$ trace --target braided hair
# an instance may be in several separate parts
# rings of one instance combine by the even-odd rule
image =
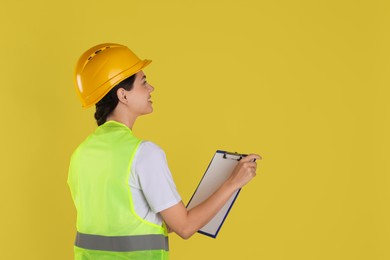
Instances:
[[[97,103],[96,104],[96,111],[94,115],[95,118],[98,126],[102,125],[106,122],[107,118],[116,107],[119,101],[117,95],[117,91],[120,87],[128,91],[132,89],[133,88],[133,84],[135,80],[136,74],[135,74],[131,76],[122,81],[113,88]]]

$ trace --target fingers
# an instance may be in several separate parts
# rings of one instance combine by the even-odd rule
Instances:
[[[242,159],[241,158],[241,162],[250,162],[256,160],[260,160],[263,158],[260,155],[256,154],[250,154],[247,156]]]
[[[247,168],[249,173],[253,174],[251,175],[256,175],[257,166],[256,162],[245,162],[244,164],[244,168]]]
[[[243,168],[251,168],[256,169],[257,167],[257,163],[252,161],[248,161],[250,162],[241,162]]]
[[[256,154],[249,154],[249,155],[243,158],[240,162],[241,163],[243,168],[247,168],[249,173],[254,177],[256,176],[257,164],[255,160],[261,160],[262,158],[260,155]]]
[[[249,154],[249,155],[243,158],[239,161],[232,174],[230,180],[236,185],[240,188],[247,184],[253,178],[256,176],[257,164],[256,160],[262,159],[260,155],[254,154]]]
[[[255,175],[256,173],[257,167],[257,163],[253,161],[241,161],[240,164],[241,169],[248,173],[252,175]]]

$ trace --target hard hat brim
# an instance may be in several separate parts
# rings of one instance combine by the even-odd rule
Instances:
[[[103,84],[92,93],[88,96],[87,96],[82,104],[83,109],[84,108],[88,108],[94,105],[102,99],[108,92],[122,81],[131,76],[137,73],[143,69],[147,66],[153,61],[151,60],[146,59],[140,61],[133,66],[113,77],[109,80]],[[104,91],[101,90],[104,89]]]

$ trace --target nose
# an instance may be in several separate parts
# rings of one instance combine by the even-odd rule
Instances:
[[[154,87],[153,86],[149,84],[149,88],[150,92],[153,92],[154,91]]]

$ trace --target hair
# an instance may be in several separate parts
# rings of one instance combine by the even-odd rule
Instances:
[[[122,81],[113,88],[97,103],[96,104],[96,111],[94,116],[97,122],[98,127],[99,126],[105,123],[108,117],[116,107],[119,101],[119,100],[117,96],[117,90],[121,88],[122,88],[128,91],[132,89],[133,88],[133,84],[135,80],[136,75],[135,74],[131,76]]]

